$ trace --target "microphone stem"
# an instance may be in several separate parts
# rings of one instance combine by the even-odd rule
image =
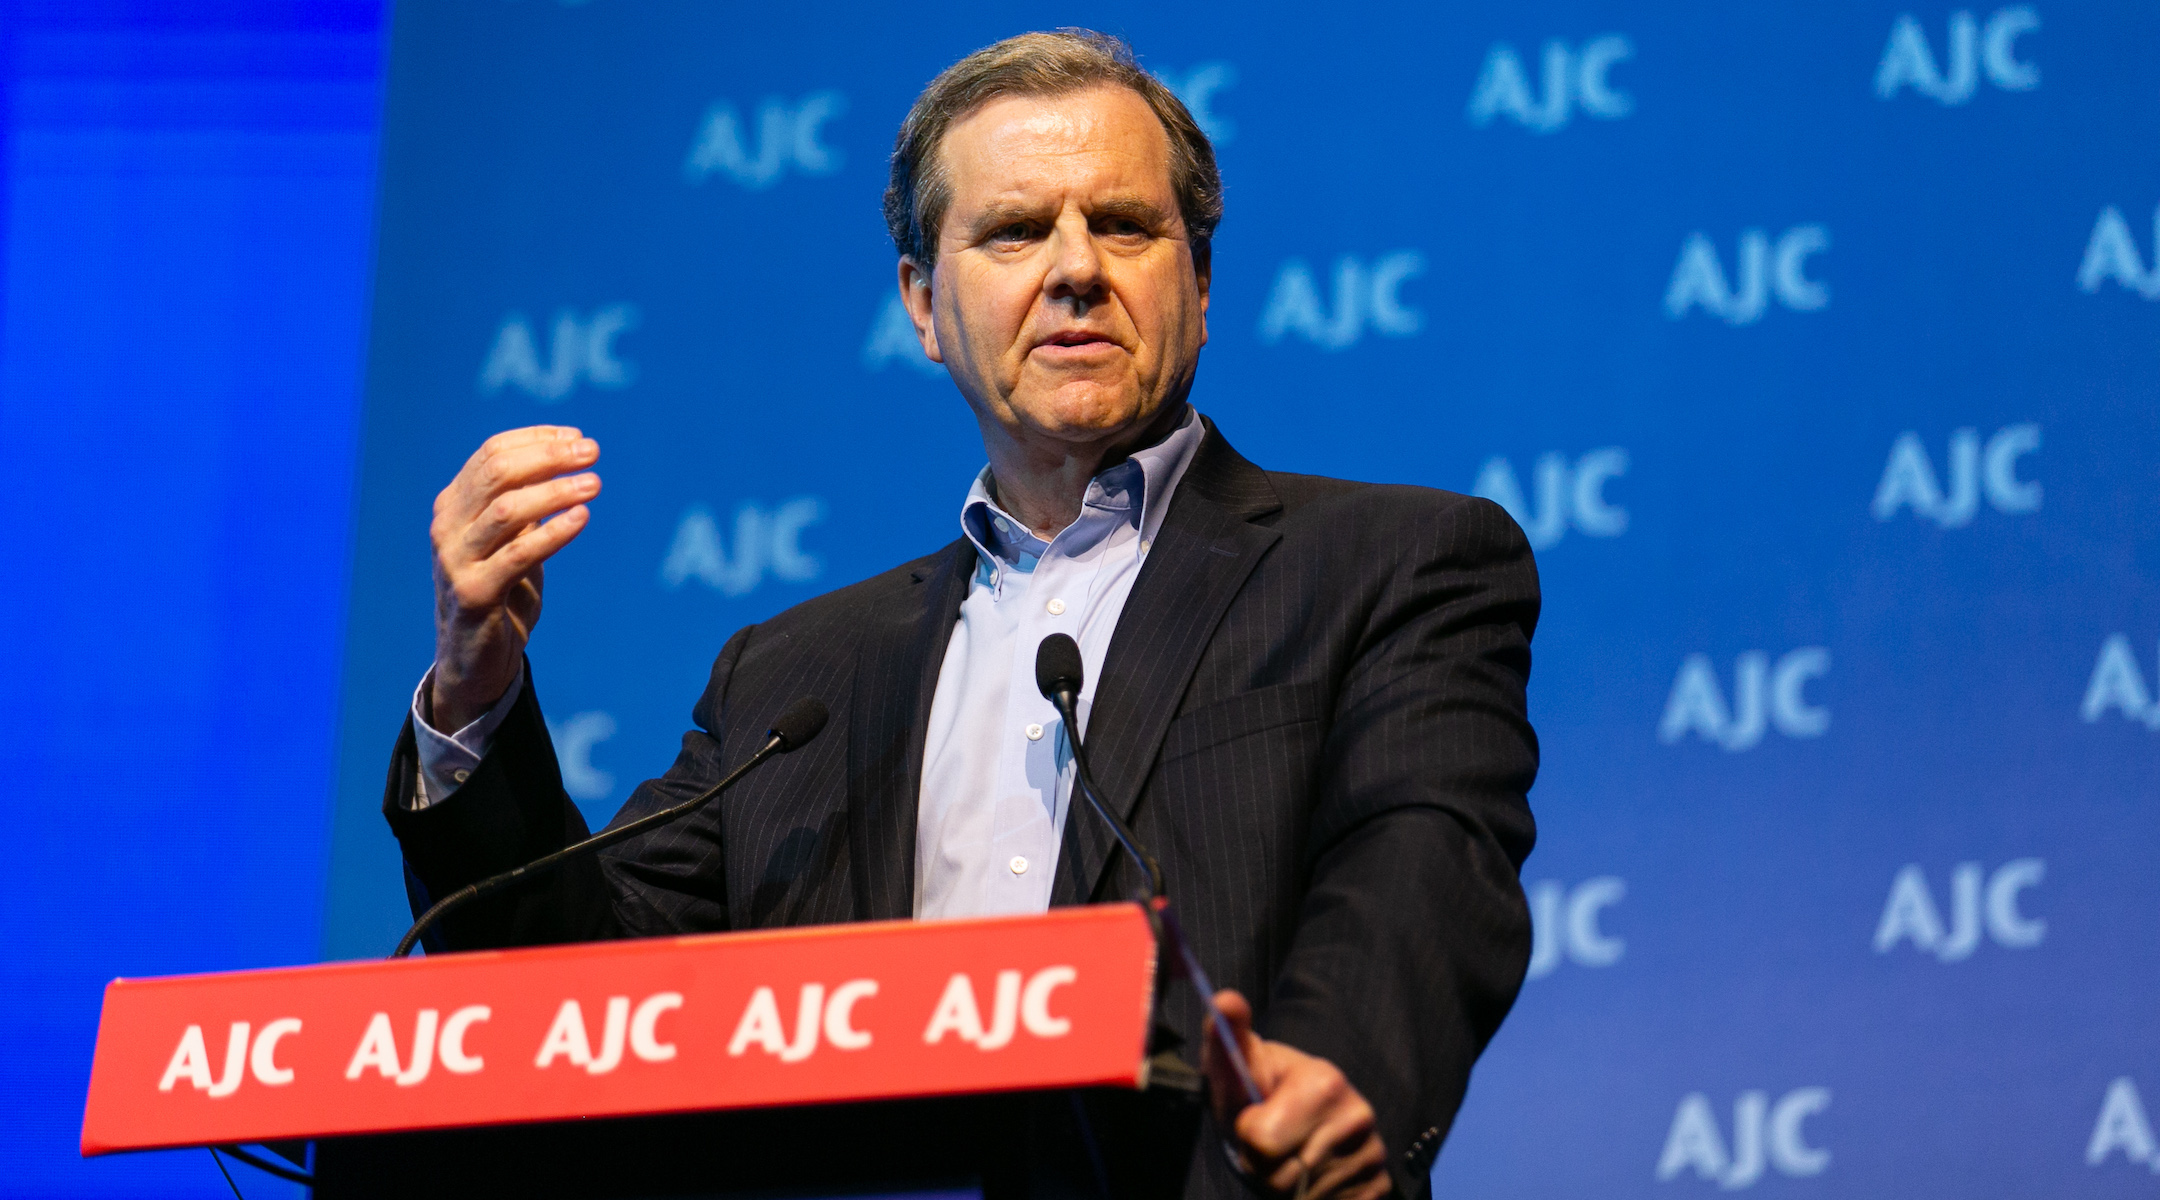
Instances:
[[[590,837],[525,864],[458,889],[431,906],[407,931],[391,957],[407,957],[426,931],[451,912],[472,901],[550,871],[567,859],[604,848],[693,812],[721,794],[757,766],[786,747],[786,739],[775,735],[757,752],[728,775],[692,799]]]
[[[1094,782],[1079,732],[1075,698],[1071,692],[1064,692],[1053,698],[1067,732],[1067,741],[1072,747],[1076,769],[1076,786],[1109,829],[1122,848],[1131,856],[1142,873],[1147,899],[1164,897],[1164,886],[1159,866],[1140,846],[1136,836],[1105,800]]]
[[[1214,986],[1185,936],[1166,891],[1159,864],[1141,848],[1134,833],[1105,800],[1094,783],[1080,735],[1075,694],[1062,690],[1051,698],[1064,723],[1076,766],[1076,785],[1144,875],[1147,896],[1142,903],[1180,964],[1209,1019],[1220,1052],[1236,1077],[1245,1103],[1258,1105],[1263,1099],[1248,1063],[1227,1020],[1214,1001]]]

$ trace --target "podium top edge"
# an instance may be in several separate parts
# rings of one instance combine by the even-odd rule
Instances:
[[[167,986],[183,986],[211,978],[262,977],[304,972],[313,975],[374,971],[388,967],[415,970],[502,961],[530,961],[566,957],[608,956],[646,952],[658,946],[694,947],[718,944],[739,945],[780,941],[801,942],[910,930],[928,933],[1031,924],[1052,927],[1104,922],[1145,921],[1145,912],[1137,902],[1117,902],[1056,908],[1045,912],[923,921],[911,918],[752,930],[670,935],[461,952],[399,960],[385,957],[155,976],[115,976],[106,984],[105,992]]]

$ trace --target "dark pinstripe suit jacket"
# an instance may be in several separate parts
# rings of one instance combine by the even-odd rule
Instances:
[[[1418,1196],[1476,1059],[1511,1005],[1526,969],[1531,929],[1517,874],[1535,835],[1526,799],[1538,758],[1524,698],[1540,595],[1532,556],[1517,525],[1493,503],[1440,491],[1263,472],[1236,453],[1211,424],[1116,626],[1092,709],[1088,741],[1098,783],[1159,858],[1198,954],[1216,982],[1254,998],[1263,1033],[1334,1061],[1376,1109],[1400,1189]],[[472,906],[443,924],[441,949],[909,917],[926,718],[943,655],[975,563],[963,539],[931,555],[805,603],[732,636],[721,651],[672,769],[638,788],[615,819],[621,822],[692,796],[760,745],[770,720],[796,696],[817,695],[833,710],[833,724],[806,749],[774,761],[719,803],[528,887]],[[398,743],[384,809],[403,847],[414,905],[561,846],[587,832],[561,785],[534,689],[528,687],[479,767],[450,802],[413,812],[404,805],[416,775],[410,724]],[[1065,827],[1053,903],[1127,897],[1137,879],[1100,824],[1077,806]],[[1199,1005],[1174,988],[1164,993],[1166,1024],[1197,1057]],[[1198,1154],[1188,1195],[1238,1194],[1216,1155]]]

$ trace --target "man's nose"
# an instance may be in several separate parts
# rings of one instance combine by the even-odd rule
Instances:
[[[1103,299],[1107,289],[1102,259],[1086,220],[1077,217],[1059,221],[1051,237],[1052,265],[1044,284],[1047,297],[1052,300],[1070,300],[1089,306]]]

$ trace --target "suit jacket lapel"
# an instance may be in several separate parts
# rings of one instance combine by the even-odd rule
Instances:
[[[849,715],[848,785],[850,854],[858,920],[905,919],[913,914],[916,825],[928,716],[940,669],[976,561],[973,547],[962,538],[933,558],[931,566],[915,572],[911,588],[896,597],[890,614],[870,613],[858,645]]]
[[[1280,502],[1263,472],[1236,453],[1208,421],[1206,435],[1178,488],[1170,510],[1120,615],[1088,718],[1086,745],[1095,779],[1107,802],[1129,820],[1177,706],[1221,617],[1254,568],[1281,535],[1252,521],[1280,509]],[[1075,904],[1094,900],[1115,839],[1077,793],[1068,807],[1052,903]]]

